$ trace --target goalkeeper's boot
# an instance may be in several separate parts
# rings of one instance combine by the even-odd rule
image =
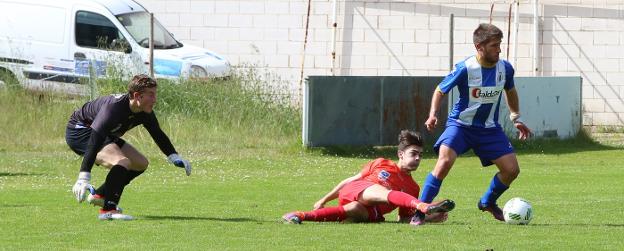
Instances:
[[[103,207],[104,205],[104,201],[105,197],[103,195],[97,194],[88,194],[87,199],[86,199],[89,204],[96,206]]]
[[[98,217],[99,220],[132,220],[135,218],[131,216],[124,214],[117,210],[108,210],[100,209]]]
[[[282,219],[285,224],[301,224],[305,216],[303,212],[297,211],[293,212],[291,212],[286,214],[282,216]]]
[[[441,201],[432,203],[426,203],[422,202],[417,205],[417,209],[421,212],[425,214],[429,214],[447,212],[451,211],[454,209],[455,205],[454,201],[446,199]]]
[[[92,205],[102,207],[104,206],[105,197],[103,195],[97,194],[89,194],[87,197],[87,202]],[[116,209],[120,213],[124,212],[122,208],[117,206]]]
[[[484,212],[488,212],[492,214],[495,219],[500,221],[504,221],[504,217],[503,212],[499,206],[494,203],[489,205],[485,205],[480,202],[482,201],[479,201],[478,204],[479,211],[480,210]]]

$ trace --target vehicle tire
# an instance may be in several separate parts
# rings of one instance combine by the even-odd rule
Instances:
[[[0,88],[18,89],[22,88],[14,74],[10,71],[6,69],[2,68],[0,68]]]

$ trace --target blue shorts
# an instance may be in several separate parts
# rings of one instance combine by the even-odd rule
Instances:
[[[474,153],[479,157],[483,166],[488,166],[493,164],[492,160],[495,160],[504,155],[515,152],[509,140],[501,128],[489,128],[485,129],[481,128],[477,129],[458,126],[453,125],[449,125],[438,139],[434,146],[434,151],[439,154],[439,149],[442,144],[447,146],[454,150],[459,155],[464,153],[473,148]]]

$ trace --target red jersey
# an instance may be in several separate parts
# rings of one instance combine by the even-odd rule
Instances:
[[[361,180],[369,181],[380,185],[392,190],[405,192],[417,198],[418,198],[420,187],[412,178],[411,174],[400,170],[400,169],[393,161],[382,158],[379,158],[366,164],[360,173],[362,176]]]

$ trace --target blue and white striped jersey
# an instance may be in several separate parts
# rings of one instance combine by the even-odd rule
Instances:
[[[498,61],[495,67],[489,68],[482,67],[477,60],[476,56],[471,56],[456,64],[455,69],[437,86],[438,90],[445,94],[449,93],[457,85],[459,94],[459,99],[454,105],[448,120],[447,125],[457,125],[466,127],[483,128],[501,128],[498,122],[499,110],[503,89],[508,90],[514,88],[513,74],[514,76],[514,70],[510,63],[502,59]]]

